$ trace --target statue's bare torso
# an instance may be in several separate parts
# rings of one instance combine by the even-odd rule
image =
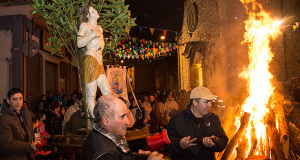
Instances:
[[[105,43],[104,44],[103,34],[103,30],[101,26],[97,25],[95,26],[88,23],[83,23],[82,22],[81,27],[83,27],[85,31],[84,36],[92,34],[94,32],[98,33],[96,37],[89,42],[86,46],[87,51],[86,51],[85,55],[90,55],[96,58],[100,65],[104,64],[103,63],[102,57],[102,53]]]

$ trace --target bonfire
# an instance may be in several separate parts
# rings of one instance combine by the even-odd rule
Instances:
[[[269,71],[269,63],[271,62],[274,55],[271,50],[270,41],[275,39],[281,34],[279,21],[272,19],[270,14],[263,9],[262,5],[253,0],[239,0],[244,4],[248,18],[245,22],[245,31],[243,44],[248,44],[248,50],[249,64],[247,69],[240,73],[239,77],[246,79],[247,82],[248,96],[241,106],[239,116],[236,116],[235,124],[237,127],[236,133],[230,141],[224,152],[219,156],[222,160],[235,159],[251,159],[251,157],[258,157],[264,159],[276,159],[280,160],[292,158],[297,158],[297,155],[290,156],[291,151],[290,147],[289,124],[291,128],[294,123],[288,124],[285,117],[284,102],[284,97],[278,93],[273,76]]]

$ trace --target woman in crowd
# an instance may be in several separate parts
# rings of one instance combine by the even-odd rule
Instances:
[[[145,111],[145,115],[144,124],[149,127],[150,134],[153,134],[159,132],[159,120],[157,114],[155,110],[151,108],[151,105],[149,101],[144,101],[142,105]]]
[[[61,116],[61,107],[58,102],[54,102],[53,104],[53,108],[54,110],[52,111],[51,124],[51,134],[54,135],[58,134],[62,134],[62,117],[64,116]]]
[[[141,105],[139,109],[137,104],[138,103],[134,100],[129,108],[131,111],[134,117],[135,121],[134,126],[133,124],[132,129],[143,129],[141,128],[145,127],[144,120],[145,115],[144,117],[145,112],[143,107],[142,109]]]
[[[168,121],[170,120],[170,118],[174,116],[178,113],[179,107],[176,101],[174,101],[174,98],[170,95],[168,95],[168,99],[167,97],[165,104],[166,112],[168,113],[166,113]]]

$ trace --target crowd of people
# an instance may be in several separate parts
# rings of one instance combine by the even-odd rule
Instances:
[[[124,145],[120,150],[116,150],[115,146],[111,146],[115,153],[106,155],[101,159],[131,159],[130,150],[127,145],[127,142],[115,137],[125,136],[127,130],[141,129],[145,127],[149,128],[150,134],[160,133],[163,129],[167,130],[169,138],[182,138],[177,142],[173,142],[164,148],[171,155],[172,159],[214,159],[214,152],[221,152],[227,146],[228,138],[223,129],[218,116],[208,110],[212,107],[212,101],[219,97],[213,95],[206,87],[196,87],[190,93],[183,90],[177,91],[171,89],[167,91],[156,91],[144,93],[128,94],[128,99],[107,95],[102,96],[100,92],[97,93],[95,109],[94,110],[95,119],[91,134],[97,137],[103,135],[112,140],[115,145]],[[76,91],[71,94],[70,99],[58,92],[54,96],[52,91],[42,95],[38,104],[35,108],[28,106],[27,102],[23,100],[23,96],[20,89],[13,88],[8,93],[2,104],[0,118],[0,159],[9,159],[13,157],[21,159],[33,159],[33,154],[37,149],[37,143],[42,144],[47,144],[51,143],[51,136],[73,133],[84,127],[82,103],[82,94]],[[83,148],[84,156],[88,157],[93,156],[99,156],[98,153],[90,153],[89,141],[92,143],[95,137],[87,138]],[[162,155],[156,152],[150,154],[158,159],[162,159]],[[105,114],[108,114],[111,120],[104,123]],[[202,144],[195,143],[198,138],[202,138]],[[217,137],[219,141],[216,143],[211,140]],[[97,148],[93,148],[95,152],[99,150]],[[101,141],[101,143],[109,143],[106,141]],[[100,152],[106,152],[105,148]],[[31,109],[37,111],[32,113]],[[115,158],[119,156],[124,158]]]
[[[164,91],[158,92],[160,91],[145,93],[139,93],[134,96],[133,94],[129,93],[128,98],[127,105],[134,117],[135,123],[131,128],[134,129],[140,129],[146,126],[150,128],[149,129],[151,134],[159,132],[162,129],[167,125],[170,118],[179,113],[180,109],[184,110],[189,102],[189,98],[185,91],[183,90],[178,93],[176,90],[169,89],[168,91]]]
[[[78,111],[80,116],[82,113],[81,105],[81,101],[82,95],[77,91],[73,92],[71,95],[69,100],[66,99],[68,98],[64,95],[60,95],[60,93],[56,92],[55,96],[54,96],[52,91],[48,91],[50,92],[47,92],[47,97],[46,95],[42,95],[38,103],[37,109],[37,113],[38,117],[42,117],[45,116],[45,118],[41,120],[44,123],[45,127],[45,131],[51,135],[56,135],[60,134],[61,135],[67,133],[73,133],[73,129],[69,127],[73,124],[72,123],[68,123],[71,118],[72,114]],[[84,127],[82,122],[82,123],[78,123],[79,128]],[[42,129],[38,128],[37,128],[39,132]],[[74,119],[73,117],[72,120]]]
[[[129,109],[134,120],[132,120],[132,124],[129,129],[141,129],[146,126],[150,128],[150,133],[153,134],[158,132],[162,129],[166,127],[170,118],[174,116],[181,111],[185,109],[189,102],[189,95],[183,90],[177,93],[176,90],[169,89],[168,91],[141,93],[134,95],[131,93],[128,94],[128,100],[122,99]],[[39,122],[44,123],[44,130],[51,135],[74,133],[80,128],[84,128],[82,102],[81,103],[82,94],[75,90],[71,95],[69,101],[65,95],[61,95],[57,91],[54,97],[53,92],[47,92],[47,97],[46,95],[42,95],[38,104],[37,108],[38,112],[33,115],[38,117]],[[98,91],[96,99],[100,98],[102,93]],[[43,116],[45,115],[44,119],[40,120]]]
[[[128,93],[128,100],[123,100],[124,102],[130,110],[132,115],[134,119],[134,123],[131,128],[134,129],[140,129],[146,126],[150,128],[150,133],[156,133],[166,126],[171,117],[172,117],[181,111],[185,109],[189,102],[189,96],[186,91],[182,90],[177,93],[176,90],[169,89],[168,91],[141,93],[134,95],[132,93]],[[49,91],[46,95],[41,96],[35,113],[31,112],[33,116],[40,117],[44,117],[41,115],[45,115],[45,119],[41,121],[45,124],[45,131],[51,135],[64,134],[71,133],[75,133],[76,129],[83,128],[83,122],[81,117],[83,116],[82,101],[81,103],[82,94],[75,90],[71,95],[69,100],[65,95],[61,95],[57,91],[54,97],[53,92]],[[96,99],[97,99],[101,96],[101,92],[98,92]],[[30,111],[30,109],[24,101],[24,105],[26,105]],[[73,126],[78,123],[78,126]]]
[[[27,102],[23,100],[23,96],[21,90],[17,89],[12,89],[9,93],[7,97],[3,102],[1,109],[2,114],[8,112],[8,113],[19,118],[22,125],[17,125],[18,130],[23,129],[19,136],[24,137],[25,134],[29,135],[33,132],[34,137],[27,138],[28,144],[35,144],[32,142],[37,142],[41,144],[47,144],[53,135],[61,135],[70,133],[74,133],[79,129],[84,127],[82,103],[81,100],[82,94],[77,91],[73,92],[68,101],[66,96],[62,95],[58,92],[54,95],[52,91],[47,92],[46,95],[41,95],[39,102],[35,109],[28,106]],[[140,129],[146,126],[150,128],[151,133],[155,133],[159,131],[160,127],[164,127],[167,123],[162,124],[162,118],[167,117],[169,119],[171,115],[178,111],[179,108],[177,102],[173,99],[181,99],[181,97],[173,94],[171,89],[168,93],[164,92],[160,95],[159,92],[142,94],[136,96],[136,99],[133,98],[133,94],[129,93],[128,97],[128,101],[124,101],[131,112],[133,124],[128,126],[134,129]],[[10,108],[15,104],[10,101],[9,101],[12,95],[14,96],[18,95],[18,97],[12,100],[18,99],[18,103],[15,101],[16,109],[10,110]],[[101,93],[97,93],[97,99],[101,97]],[[26,157],[32,156],[29,151]],[[23,113],[27,118],[21,118]],[[3,145],[8,147],[6,149],[13,147],[11,146]],[[172,101],[172,106],[167,104]],[[32,145],[33,151],[37,150]],[[11,142],[4,141],[10,144]],[[10,153],[14,156],[16,154]],[[22,120],[23,122],[26,124],[22,124]]]

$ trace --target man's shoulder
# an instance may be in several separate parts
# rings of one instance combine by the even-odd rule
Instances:
[[[170,101],[172,105],[177,105],[179,104],[175,101],[174,100]]]
[[[115,146],[113,142],[108,138],[94,129],[92,129],[88,135],[86,139],[87,140],[91,140],[91,142],[95,141],[97,142],[106,143],[106,145],[111,146]]]
[[[75,104],[74,104],[70,106],[69,106],[67,110],[71,110],[75,109]]]
[[[5,113],[0,113],[0,120],[1,124],[4,124],[15,123],[15,122],[17,119],[18,118],[13,116],[13,115]]]
[[[0,113],[0,118],[1,123],[4,121],[1,121],[1,120],[7,118],[5,117],[10,116],[8,114],[4,113]]]
[[[210,112],[211,113],[208,113],[205,119],[210,119],[220,121],[220,120],[219,116],[214,113]]]
[[[219,116],[212,112],[209,112],[208,117],[215,118],[219,118]]]
[[[8,110],[4,111],[3,110],[0,114],[0,118],[10,117],[15,116],[13,113],[14,112],[11,112]]]
[[[172,117],[171,120],[176,121],[180,121],[185,117],[187,113],[186,114],[186,110],[185,110],[181,112]]]
[[[77,108],[76,109],[75,105],[76,104],[72,105],[68,108],[66,112],[71,113],[76,112]]]
[[[100,133],[93,129],[94,130],[91,130],[85,141],[83,146],[82,149],[84,152],[88,152],[92,154],[94,154],[99,151],[100,151],[103,153],[117,151],[117,147],[116,146],[111,140]]]

